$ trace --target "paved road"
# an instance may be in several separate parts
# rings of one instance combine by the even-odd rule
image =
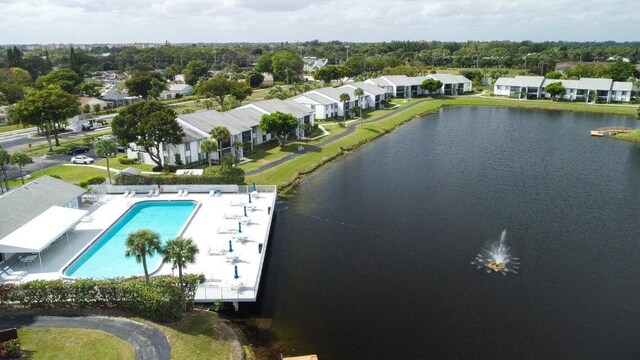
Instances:
[[[334,137],[321,142],[315,145],[305,147],[305,149],[296,153],[288,155],[282,158],[267,164],[261,167],[247,172],[246,176],[257,174],[272,168],[292,159],[302,155],[309,151],[317,150],[319,148],[336,141],[354,132],[356,127],[356,123],[360,122],[355,122],[348,127],[346,131]],[[363,121],[363,124],[372,123],[386,119],[403,111],[411,108],[427,100],[419,100],[407,106],[396,109],[380,117]]]
[[[171,350],[167,337],[160,331],[140,323],[128,319],[111,317],[95,316],[72,317],[20,315],[21,316],[14,316],[0,317],[0,328],[74,328],[100,330],[110,333],[132,345],[135,351],[137,360],[161,360],[170,359],[171,355]]]

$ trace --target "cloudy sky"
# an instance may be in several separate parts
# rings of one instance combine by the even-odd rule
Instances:
[[[328,40],[367,42],[398,40],[516,40],[640,41],[640,1],[636,0],[400,0],[105,0],[0,0],[0,44],[49,43],[102,43],[125,42],[250,42]]]

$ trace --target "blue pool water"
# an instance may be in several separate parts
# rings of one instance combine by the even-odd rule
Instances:
[[[169,239],[176,236],[196,207],[196,203],[192,201],[145,201],[134,205],[118,220],[64,272],[66,276],[81,278],[109,278],[127,276],[144,275],[142,263],[137,263],[133,257],[128,258],[124,256],[126,249],[125,240],[130,233],[141,228],[148,228],[160,233],[162,245]],[[147,256],[147,265],[150,273],[160,264],[161,256],[157,253],[153,256]]]

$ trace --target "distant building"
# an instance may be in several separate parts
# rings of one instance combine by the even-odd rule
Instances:
[[[109,102],[100,99],[87,97],[81,97],[80,96],[79,101],[82,107],[83,106],[87,103],[90,107],[93,112],[93,108],[96,104],[100,105],[100,110],[104,110],[113,106],[113,104]]]
[[[193,94],[193,86],[186,84],[171,84],[168,86],[168,90],[164,90],[159,96],[160,100],[164,100],[175,99],[176,95],[180,94],[180,96],[185,96]]]
[[[327,64],[328,60],[328,59],[313,57],[303,57],[303,70],[306,72],[312,72],[318,69],[323,67]]]

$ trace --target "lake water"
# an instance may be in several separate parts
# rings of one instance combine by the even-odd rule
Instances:
[[[561,359],[640,358],[640,147],[632,143],[588,136],[590,130],[606,126],[638,126],[629,117],[495,108],[452,108],[414,121],[307,177],[293,197],[279,203],[259,313],[273,320],[271,329],[286,345],[286,355],[317,353],[321,359]],[[469,264],[487,241],[497,239],[505,228],[511,252],[521,259],[519,274],[486,273]]]

